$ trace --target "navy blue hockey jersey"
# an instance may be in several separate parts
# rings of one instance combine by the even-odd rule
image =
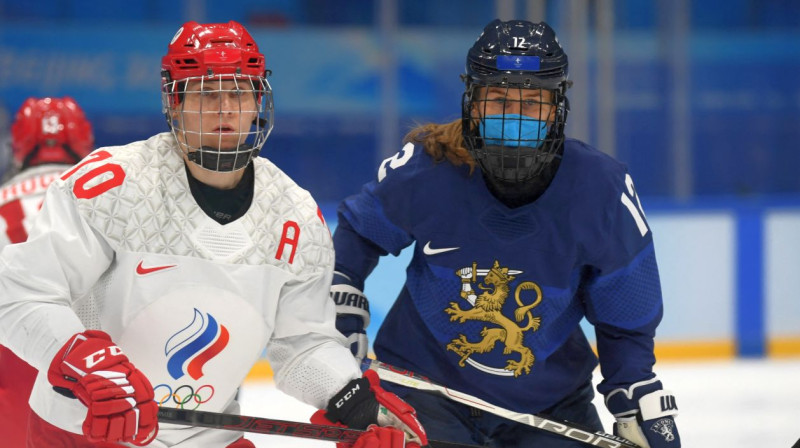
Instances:
[[[376,179],[339,205],[339,224],[334,236],[336,256],[336,283],[350,283],[360,290],[381,255],[396,254],[416,242],[403,289],[382,324],[373,345],[378,360],[415,371],[447,386],[509,409],[531,414],[549,408],[587,381],[598,362],[578,322],[585,316],[594,326],[603,379],[598,389],[602,393],[653,377],[653,337],[662,314],[662,299],[652,236],[626,166],[580,141],[567,139],[559,169],[547,190],[534,202],[511,210],[491,195],[478,169],[470,176],[468,166],[457,167],[446,161],[436,163],[421,147],[410,144],[380,165]]]

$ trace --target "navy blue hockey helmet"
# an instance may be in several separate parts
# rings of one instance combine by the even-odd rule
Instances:
[[[466,85],[462,100],[462,130],[466,147],[484,171],[493,178],[505,182],[526,182],[537,176],[547,164],[559,155],[564,138],[564,127],[569,109],[566,93],[568,86],[568,59],[553,30],[546,22],[534,23],[522,20],[502,21],[496,19],[487,25],[467,54],[466,72],[462,77]]]

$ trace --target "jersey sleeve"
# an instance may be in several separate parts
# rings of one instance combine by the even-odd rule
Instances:
[[[346,283],[356,288],[360,291],[364,290],[366,278],[374,269],[377,265],[380,257],[389,253],[370,240],[360,235],[347,220],[340,215],[339,220],[334,236],[334,241],[336,256],[336,269],[333,284],[339,284]]]
[[[338,208],[338,225],[334,235],[334,244],[336,252],[336,272],[344,274],[350,279],[346,282],[363,291],[364,281],[378,263],[379,257],[390,253],[396,256],[406,247],[413,243],[411,229],[417,214],[413,208],[416,198],[418,181],[415,177],[424,158],[422,149],[409,143],[398,153],[382,162],[379,166],[375,179],[364,185],[359,193],[345,199]],[[333,282],[338,282],[341,276],[337,275]]]
[[[598,387],[598,391],[605,394],[616,388],[627,386],[653,377],[655,331],[662,317],[663,310],[661,288],[652,235],[629,173],[614,178],[614,183],[619,186],[607,204],[604,222],[601,226],[604,244],[593,264],[584,274],[581,291],[586,309],[587,320],[594,325],[601,369],[604,379]]]
[[[306,273],[286,282],[281,291],[273,333],[267,347],[267,357],[274,371],[276,386],[284,392],[304,402],[323,409],[330,398],[352,379],[360,376],[360,371],[349,350],[345,347],[346,339],[335,328],[335,303],[328,297],[333,271],[333,253],[330,233],[324,224],[308,226],[311,234],[301,247],[305,257],[315,261]]]
[[[47,369],[53,357],[70,336],[86,329],[70,307],[73,301],[85,296],[113,260],[114,252],[107,242],[83,219],[76,206],[74,196],[53,185],[48,189],[42,210],[38,216],[27,241],[5,247],[0,255],[0,343],[9,347],[20,357],[39,370]]]

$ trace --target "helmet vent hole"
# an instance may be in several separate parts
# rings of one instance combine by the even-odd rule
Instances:
[[[177,61],[178,66],[179,65],[183,65],[185,69],[186,68],[197,68],[199,65],[196,59],[190,58],[189,59],[185,59]]]

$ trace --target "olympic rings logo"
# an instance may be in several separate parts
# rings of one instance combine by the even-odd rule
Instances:
[[[212,385],[202,385],[196,391],[191,385],[181,385],[173,391],[172,387],[167,384],[162,383],[154,387],[155,400],[159,406],[171,401],[175,404],[177,409],[185,409],[193,405],[192,411],[198,409],[202,404],[206,403],[214,396],[215,390]],[[164,389],[164,395],[158,400],[160,387]]]

